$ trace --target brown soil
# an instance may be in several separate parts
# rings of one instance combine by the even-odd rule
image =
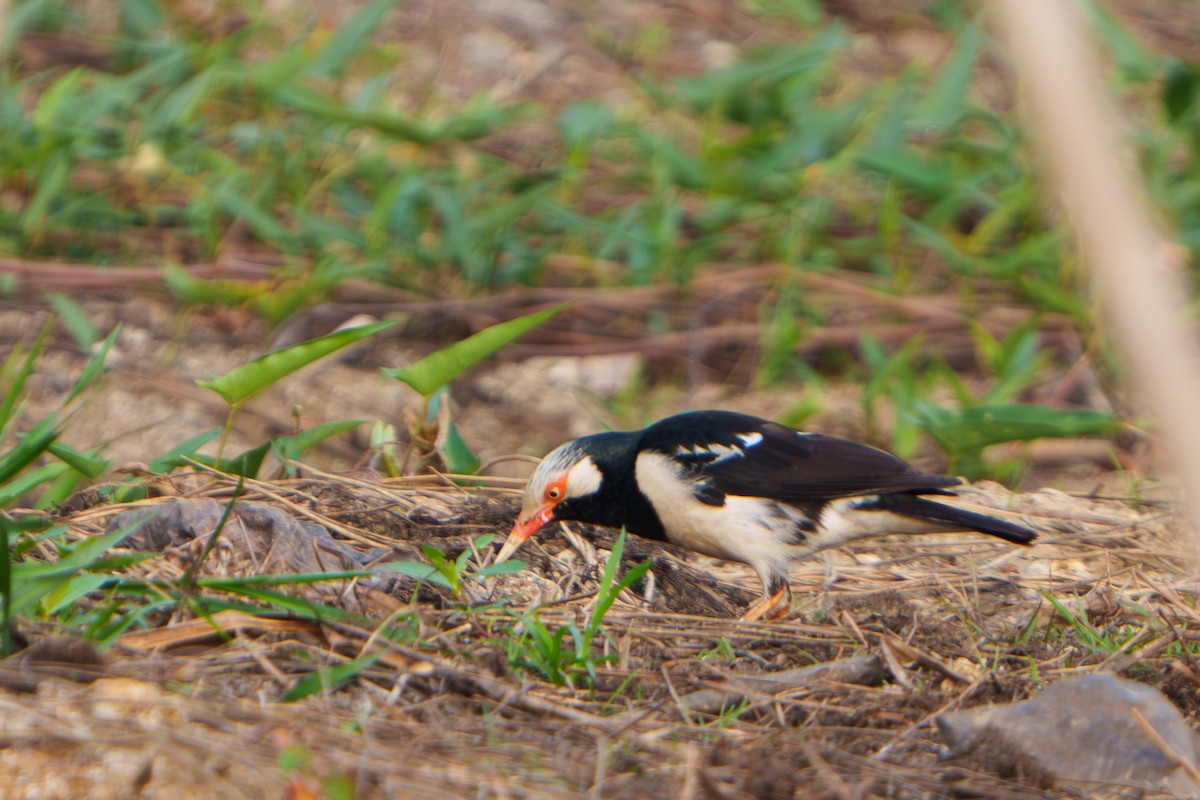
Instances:
[[[1200,631],[1200,615],[1169,588],[1183,583],[1169,556],[1169,514],[1120,502],[1072,497],[1052,490],[1011,497],[997,486],[979,486],[963,498],[977,508],[1003,507],[1046,533],[1034,548],[1016,548],[972,535],[899,538],[858,544],[793,570],[799,601],[789,620],[744,624],[735,618],[757,589],[748,570],[633,539],[628,542],[626,565],[654,557],[653,574],[623,593],[605,619],[592,689],[582,671],[574,674],[574,687],[557,685],[509,651],[520,638],[517,615],[534,613],[547,627],[586,626],[613,532],[581,526],[542,538],[521,552],[530,567],[516,574],[469,583],[461,596],[405,578],[348,581],[294,590],[295,596],[354,611],[355,617],[318,624],[269,613],[223,611],[209,621],[174,605],[118,639],[102,661],[50,639],[48,655],[18,657],[7,672],[0,775],[56,797],[334,797],[330,781],[347,781],[363,797],[464,796],[733,797],[1042,797],[1047,775],[984,747],[947,762],[931,718],[942,710],[1023,698],[1056,676],[1105,666],[1162,686],[1191,718],[1200,712],[1193,683],[1181,685],[1158,636],[1138,640],[1123,654],[1084,652],[1046,600],[1051,596],[1109,630],[1163,615],[1185,639]],[[419,479],[359,482],[304,479],[251,486],[241,503],[267,503],[334,532],[339,546],[378,563],[412,557],[427,543],[455,557],[482,533],[504,534],[515,511],[515,491],[501,488],[467,491]],[[250,526],[239,522],[204,559],[200,576],[243,576],[272,571]],[[789,678],[790,670],[871,654],[880,659],[866,677],[812,679],[763,690],[736,688],[737,679]],[[382,654],[350,684],[291,704],[281,700],[301,677],[365,653]],[[166,545],[162,556],[130,570],[131,578],[178,577],[193,565],[207,535]],[[210,497],[225,503],[233,487],[227,480],[195,478],[179,484],[181,494],[136,504],[140,508]],[[101,506],[72,513],[66,520],[76,535],[96,535],[111,526],[120,508]],[[716,692],[717,705],[700,707],[694,698]],[[31,628],[25,635],[43,643],[46,631]],[[287,555],[278,537],[265,549]]]
[[[1013,512],[1044,533],[1039,545],[1024,550],[965,534],[861,543],[795,567],[792,617],[768,624],[735,621],[758,588],[748,570],[630,539],[625,565],[655,558],[652,576],[623,593],[605,619],[593,687],[555,685],[536,669],[513,664],[519,614],[536,613],[548,627],[586,626],[614,533],[575,525],[524,549],[525,572],[468,584],[461,595],[399,577],[294,590],[298,597],[354,612],[320,624],[254,611],[225,611],[208,620],[173,604],[121,636],[103,657],[36,627],[22,632],[43,650],[7,662],[0,694],[0,786],[13,798],[607,797],[620,798],[1045,797],[1048,777],[1011,754],[986,750],[948,761],[932,721],[939,711],[1027,697],[1043,682],[1084,669],[1110,669],[1161,687],[1194,723],[1200,715],[1199,668],[1167,647],[1200,636],[1200,616],[1182,594],[1193,585],[1172,542],[1178,518],[1153,492],[1129,498],[1128,482],[1152,475],[1152,455],[1133,441],[1028,447],[1035,468],[1022,495],[985,484],[963,492],[964,503]],[[669,288],[603,292],[552,289],[464,302],[397,294],[368,302],[354,288],[275,333],[277,342],[323,333],[355,313],[409,312],[413,321],[403,332],[295,375],[243,408],[229,450],[236,451],[301,424],[356,418],[402,423],[419,398],[377,370],[402,364],[462,333],[569,295],[583,298],[560,322],[455,385],[455,417],[486,461],[519,452],[538,456],[554,443],[613,424],[633,427],[685,407],[727,407],[778,417],[796,407],[801,389],[752,390],[759,304],[771,293],[772,273],[714,271],[683,298]],[[667,31],[671,52],[652,66],[664,76],[696,73],[746,49],[792,35],[719,2],[581,4],[513,1],[405,3],[390,29],[406,49],[414,82],[458,98],[486,91],[554,106],[589,96],[621,99],[642,65],[597,38],[635,46],[638,31]],[[133,466],[224,420],[225,405],[193,382],[244,363],[270,345],[267,331],[239,311],[180,312],[147,285],[72,286],[78,275],[33,268],[20,272],[26,289],[72,291],[100,330],[123,323],[108,382],[75,419],[67,438],[82,449],[102,443],[118,464]],[[515,488],[528,463],[497,464],[487,485],[469,492],[427,479],[382,480],[368,467],[363,438],[328,445],[315,460],[334,473],[250,485],[246,497],[325,526],[343,547],[375,563],[420,557],[423,543],[457,557],[480,534],[505,535],[515,510]],[[938,296],[880,300],[849,276],[818,276],[806,290],[829,311],[828,325],[807,337],[811,361],[856,341],[865,325],[898,341],[922,329],[949,359],[971,366],[965,318]],[[898,63],[942,59],[951,44],[908,3],[833,3],[861,44],[853,53],[865,79]],[[857,656],[872,656],[884,665],[879,680],[855,683],[824,678],[769,692],[732,688],[736,678],[767,676]],[[1183,2],[1116,3],[1117,9],[1154,45],[1195,60],[1195,44],[1163,22],[1193,13]],[[84,359],[61,335],[40,366],[30,416],[58,403]],[[856,385],[826,387],[808,428],[864,436]],[[298,679],[365,653],[383,654],[348,684],[290,704],[281,701]],[[1098,629],[1146,631],[1116,654],[1084,649],[1049,599],[1085,613]],[[256,551],[226,542],[205,557],[200,576],[246,576],[266,571]],[[227,502],[234,488],[225,478],[202,475],[157,484],[155,504],[204,496]],[[197,561],[203,543],[167,545],[162,557],[130,569],[130,577],[180,576]],[[0,312],[0,337],[13,342],[39,327],[46,307],[27,294]],[[61,515],[74,537],[100,534],[121,509],[81,501]],[[515,158],[534,158],[539,131],[531,127],[488,145]],[[1045,318],[1046,343],[1068,356],[1083,351],[1068,325]],[[613,399],[632,366],[652,387],[637,403]],[[698,711],[685,698],[712,690],[729,694],[730,711]],[[1026,312],[995,307],[983,320],[998,332],[1012,328]],[[648,332],[650,316],[669,321],[669,332]]]

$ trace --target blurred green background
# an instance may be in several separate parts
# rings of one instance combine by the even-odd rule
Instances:
[[[568,299],[578,300],[531,339],[554,353],[593,352],[613,335],[650,354],[628,387],[605,400],[613,420],[642,425],[653,414],[641,399],[655,387],[703,380],[748,389],[786,387],[797,399],[775,415],[800,425],[827,410],[824,389],[845,383],[855,388],[853,433],[909,457],[938,450],[943,466],[969,477],[1027,478],[1025,453],[1005,443],[1137,430],[1063,213],[1044,192],[1018,119],[1019,94],[975,4],[951,2],[852,3],[785,0],[625,4],[552,2],[342,3],[24,0],[6,5],[0,130],[0,279],[9,304],[44,303],[86,356],[102,338],[83,306],[94,288],[166,291],[174,308],[218,309],[257,321],[247,334],[259,348],[296,318],[333,303],[386,316],[388,301],[455,300],[494,310],[418,332],[438,348],[496,321]],[[1175,263],[1188,270],[1200,248],[1200,91],[1194,6],[1189,2],[1083,3]],[[26,376],[37,371],[36,331],[10,332],[2,432],[15,447]],[[99,283],[56,282],[49,265],[93,265]],[[637,286],[668,291],[669,304],[640,305]],[[668,359],[654,357],[672,333],[686,337]],[[617,298],[617,311],[595,312],[595,297]],[[377,429],[371,448],[407,436]],[[714,325],[701,353],[688,336]],[[441,410],[437,396],[424,406],[426,424]]]

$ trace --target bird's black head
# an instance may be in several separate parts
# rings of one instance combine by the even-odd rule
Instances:
[[[527,484],[522,509],[512,531],[497,557],[497,562],[506,559],[526,540],[543,527],[556,520],[573,520],[615,527],[625,524],[625,494],[630,487],[623,485],[632,479],[639,432],[607,432],[581,438],[560,446],[545,457]]]

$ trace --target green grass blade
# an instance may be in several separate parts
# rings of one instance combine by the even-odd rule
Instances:
[[[362,672],[371,666],[383,655],[383,651],[378,651],[329,668],[322,668],[301,678],[282,698],[284,702],[294,702],[321,692],[328,693],[334,691],[355,678]]]
[[[1089,435],[1108,435],[1120,429],[1120,421],[1115,415],[1105,412],[1082,409],[1063,409],[1037,404],[1015,404],[981,405],[968,408],[951,409],[921,402],[916,409],[918,423],[949,453],[975,453],[988,446],[1013,441],[1028,441],[1039,438],[1068,438]]]
[[[24,496],[44,485],[52,484],[66,474],[75,473],[70,466],[62,462],[52,462],[17,476],[0,485],[0,509],[6,508],[20,500]]]
[[[41,598],[41,613],[52,615],[71,605],[76,601],[90,593],[116,581],[116,577],[110,574],[98,573],[81,573],[73,576],[69,579],[58,583],[56,587]]]
[[[39,239],[47,226],[48,219],[55,206],[68,191],[73,166],[66,150],[53,153],[37,179],[34,195],[27,205],[21,219],[21,227],[24,234],[34,240]]]
[[[619,582],[616,581],[616,575],[620,565],[627,534],[623,527],[615,542],[600,579],[596,602],[585,635],[586,641],[590,642],[599,630],[603,619],[620,593],[642,577],[651,567],[654,561],[648,560],[631,568]]]
[[[447,470],[451,473],[462,475],[474,475],[483,463],[466,442],[457,425],[450,423],[444,442],[438,446],[438,453],[441,457]]]
[[[77,343],[84,352],[90,352],[97,338],[96,330],[82,309],[74,299],[64,294],[55,293],[49,295],[48,299],[52,307]]]
[[[1180,123],[1191,108],[1200,102],[1200,64],[1192,64],[1175,61],[1168,66],[1161,93],[1161,102],[1168,120],[1173,124]]]
[[[958,35],[956,46],[933,85],[929,90],[910,124],[920,128],[932,128],[942,130],[952,130],[959,124],[966,112],[975,64],[983,42],[983,36],[979,28],[972,24],[965,24]]]
[[[350,615],[345,609],[305,600],[301,598],[263,588],[244,578],[222,579],[218,581],[202,578],[195,583],[200,588],[208,588],[236,595],[267,604],[277,611],[285,612],[306,620],[316,621],[344,619]],[[261,608],[238,606],[231,606],[261,614]],[[214,603],[214,599],[208,598],[205,602]],[[275,583],[288,583],[276,579]]]
[[[598,598],[593,610],[592,619],[589,624],[586,635],[590,638],[597,633],[604,618],[622,591],[643,578],[653,565],[653,560],[649,559],[629,569],[619,582],[608,591],[601,594]]]
[[[28,433],[19,439],[18,443],[0,458],[0,484],[4,484],[13,478],[47,450],[60,434],[55,427],[53,418],[44,418]]]
[[[1126,81],[1148,81],[1155,77],[1158,65],[1165,59],[1148,51],[1128,29],[1120,23],[1113,11],[1095,0],[1084,0],[1081,4],[1090,21],[1097,36],[1109,49],[1112,57]]]
[[[208,535],[199,554],[195,557],[178,581],[179,588],[185,595],[189,595],[196,584],[196,579],[202,565],[216,545],[230,519],[234,509],[244,492],[245,478],[240,477],[232,495],[224,507],[221,516],[211,534]]]
[[[107,459],[99,458],[92,454],[86,454],[60,441],[55,441],[46,448],[47,452],[53,455],[90,479],[95,480],[111,466],[111,462]]]
[[[200,454],[194,454],[188,457],[179,459],[181,465],[186,464],[189,460],[230,475],[249,478],[256,478],[271,448],[271,442],[269,441],[247,450],[231,458],[221,458]]]
[[[12,653],[12,552],[10,546],[10,527],[13,523],[13,519],[6,514],[0,513],[0,602],[2,606],[0,610],[0,656],[6,657]]]
[[[407,384],[427,398],[471,367],[531,330],[545,323],[563,310],[567,304],[557,306],[494,325],[448,347],[427,356],[409,367],[391,369],[383,368],[384,373]]]
[[[294,79],[311,64],[312,56],[311,51],[300,44],[293,44],[280,52],[271,60],[260,63],[245,64],[240,62],[233,65],[234,77],[252,90],[267,95],[272,95],[289,87],[301,85]]]
[[[1080,298],[1079,294],[1068,289],[1056,282],[1040,280],[1017,274],[1013,279],[1013,285],[1018,291],[1045,312],[1060,312],[1080,321],[1089,323],[1095,315],[1095,307],[1090,303]]]
[[[229,474],[244,477],[257,478],[271,446],[270,441],[249,449],[230,459],[213,459],[210,465],[219,470]],[[196,459],[203,463],[207,460],[201,456]]]
[[[217,189],[214,196],[220,208],[232,217],[244,221],[253,233],[265,242],[273,244],[287,251],[295,237],[280,223],[271,210],[257,203],[240,190],[227,185]]]
[[[203,70],[181,84],[163,99],[149,116],[148,127],[152,130],[169,130],[180,127],[192,121],[201,105],[208,97],[221,89],[226,82],[232,82],[232,74],[221,64]]]
[[[34,506],[38,510],[48,510],[57,508],[65,502],[89,480],[76,470],[62,462],[57,462],[57,466],[62,468],[54,480],[49,481],[38,497]]]
[[[11,577],[13,589],[11,597],[11,613],[15,616],[30,612],[50,594],[61,591],[81,573],[91,569],[102,569],[107,563],[103,555],[110,549],[118,545],[145,523],[149,516],[106,534],[82,540],[70,547],[60,546],[63,554],[58,562],[27,561],[11,565]],[[130,557],[122,557],[117,563],[129,563],[130,559],[143,558],[137,555]]]
[[[249,587],[260,586],[309,585],[326,581],[341,580],[369,577],[375,574],[372,570],[344,570],[326,572],[247,575],[232,577],[202,577],[197,579],[196,586],[222,591],[233,591]]]
[[[384,563],[378,567],[391,570],[420,581],[429,582],[450,590],[454,589],[451,582],[437,567],[427,563],[407,560]]]
[[[328,40],[326,45],[311,63],[308,72],[323,76],[334,76],[342,73],[350,61],[364,46],[370,38],[378,29],[385,15],[397,4],[398,0],[375,0],[360,9],[344,22]]]
[[[954,176],[951,167],[944,163],[936,162],[910,149],[903,148],[895,150],[870,152],[861,154],[857,159],[858,166],[865,170],[879,172],[896,181],[900,187],[932,200],[939,199],[949,193],[953,186]]]
[[[323,423],[295,434],[275,437],[270,442],[272,448],[281,460],[296,460],[305,452],[328,439],[339,434],[350,431],[362,425],[364,420],[343,420]]]
[[[108,335],[100,347],[89,360],[83,371],[70,392],[64,404],[68,404],[92,384],[97,376],[103,368],[108,354],[114,345],[121,328],[118,324]]]
[[[497,564],[489,564],[477,570],[472,576],[477,579],[496,575],[507,574],[512,574],[520,571],[526,568],[527,563],[519,559],[514,559]]]
[[[157,0],[124,0],[119,3],[121,28],[125,35],[140,38],[149,38],[166,22],[165,16]]]
[[[0,408],[0,438],[2,438],[24,393],[25,387],[46,342],[53,331],[54,325],[54,320],[50,318],[42,328],[16,374],[12,379]],[[6,363],[4,373],[9,371]]]
[[[186,466],[188,457],[195,460],[196,452],[206,444],[218,438],[221,433],[221,428],[213,428],[196,436],[173,448],[169,451],[151,460],[148,465],[151,472],[158,474],[165,474],[175,468]]]
[[[427,145],[433,144],[439,140],[438,133],[421,121],[408,119],[397,114],[353,111],[312,87],[290,84],[281,88],[273,94],[273,99],[280,104],[289,106],[319,119],[373,128],[394,137]]]
[[[253,299],[264,290],[262,285],[242,281],[213,279],[209,280],[197,278],[180,266],[168,264],[162,268],[163,279],[169,291],[185,302],[203,305],[232,305]]]
[[[200,386],[214,391],[232,406],[237,406],[256,393],[272,385],[284,377],[340,349],[369,337],[396,324],[392,321],[384,321],[342,330],[266,354],[217,378],[196,381]]]
[[[63,75],[40,95],[34,115],[34,123],[43,130],[52,130],[68,126],[75,121],[74,115],[78,113],[78,95],[88,71],[81,67],[76,67]]]

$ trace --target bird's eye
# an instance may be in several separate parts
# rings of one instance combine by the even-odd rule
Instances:
[[[547,489],[546,493],[546,497],[551,500],[558,500],[562,495],[562,489],[557,486],[552,486]]]

